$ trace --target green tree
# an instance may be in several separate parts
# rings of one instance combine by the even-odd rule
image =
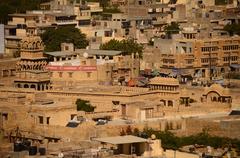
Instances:
[[[168,38],[171,38],[172,34],[178,34],[180,30],[179,25],[178,23],[174,22],[172,22],[172,23],[164,27],[165,34],[166,34]]]
[[[128,125],[126,129],[126,134],[128,135],[132,135],[133,134],[132,129],[130,125]]]
[[[175,150],[179,148],[180,147],[179,138],[175,136],[174,135],[174,134],[169,131],[167,131],[161,132],[163,131],[159,132],[155,134],[156,136],[156,138],[161,139],[162,145],[163,148],[166,149],[173,149]]]
[[[224,30],[228,32],[230,36],[233,36],[235,34],[240,35],[240,24],[228,24],[224,26]]]
[[[238,150],[240,150],[240,140],[238,139],[232,139],[224,137],[220,137],[211,135],[207,132],[210,130],[205,128],[202,132],[194,135],[179,137],[175,136],[172,132],[168,131],[158,131],[151,129],[144,129],[142,133],[140,133],[140,136],[144,138],[147,138],[151,137],[152,134],[156,135],[157,140],[158,139],[161,139],[163,149],[173,149],[175,150],[183,146],[196,144],[201,145],[210,146],[215,148],[219,148],[232,146]],[[148,136],[146,137],[145,137],[145,133]],[[144,132],[144,136],[143,134]]]
[[[232,4],[233,2],[233,0],[215,0],[215,5],[221,5]]]
[[[125,39],[121,41],[120,41],[113,39],[109,41],[110,42],[105,43],[100,46],[100,49],[105,50],[113,50],[122,51],[123,55],[131,55],[133,53],[138,53],[141,58],[142,56],[143,50],[143,46],[140,44],[139,44],[132,39]]]
[[[87,44],[88,46],[88,42],[86,39],[86,35],[82,33],[81,32],[81,31],[73,26],[68,26],[64,27],[60,27],[56,29],[50,28],[45,31],[41,36],[43,41],[45,45],[45,51],[58,51],[62,48],[60,46],[62,42],[73,43],[76,48],[86,48]]]
[[[126,135],[126,133],[124,129],[121,129],[120,134],[120,136],[122,136]]]
[[[77,111],[78,111],[93,112],[95,108],[96,107],[94,107],[89,103],[90,102],[85,100],[79,99],[77,99],[76,102],[77,107]]]
[[[133,133],[133,135],[138,136],[140,135],[140,132],[138,128],[134,128]]]
[[[109,7],[104,7],[103,9],[103,13],[121,13],[121,10],[117,7],[119,6],[107,6]]]
[[[104,8],[108,6],[109,6],[109,4],[110,0],[99,0],[100,6]]]
[[[0,5],[0,23],[7,24],[8,18],[8,14],[13,13],[13,9],[14,11],[13,7],[8,4],[3,3],[1,4]]]

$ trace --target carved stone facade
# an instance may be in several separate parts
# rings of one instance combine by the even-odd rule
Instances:
[[[47,64],[47,59],[48,58],[44,57],[43,50],[44,46],[42,41],[41,41],[40,37],[36,36],[30,36],[28,37],[27,37],[22,40],[20,45],[21,47],[20,61],[17,62],[16,67],[16,78],[14,81],[15,87],[20,88],[31,88],[37,90],[45,90],[49,88],[49,83],[50,83],[48,71],[44,70]]]

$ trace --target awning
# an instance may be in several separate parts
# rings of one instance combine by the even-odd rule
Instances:
[[[127,136],[117,136],[113,137],[97,138],[93,140],[95,140],[103,143],[107,143],[115,145],[122,144],[140,143],[144,143],[148,142],[148,140],[143,138],[130,135],[125,135]]]
[[[240,115],[240,110],[232,110],[229,115],[232,115],[230,116],[235,115]]]
[[[231,64],[230,67],[235,68],[240,68],[240,64]]]
[[[67,122],[69,123],[65,126],[68,127],[74,128],[78,126],[80,124],[77,122]]]

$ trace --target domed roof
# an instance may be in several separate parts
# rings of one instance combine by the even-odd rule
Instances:
[[[40,37],[38,36],[28,36],[26,37],[25,37],[21,40],[20,45],[22,50],[43,50],[44,48],[43,42],[42,41]]]
[[[225,95],[229,95],[229,89],[227,88],[222,87],[220,84],[213,84],[207,89],[205,89],[209,91],[208,92],[212,91],[216,91],[218,93],[223,96]]]
[[[173,78],[158,77],[155,77],[151,79],[150,80],[149,84],[162,85],[179,85],[179,81],[177,79]]]

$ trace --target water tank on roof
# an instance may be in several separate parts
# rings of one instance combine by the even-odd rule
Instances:
[[[46,155],[46,148],[42,147],[41,146],[38,150],[41,156],[42,155]]]
[[[29,151],[29,155],[36,155],[37,153],[37,146],[30,146]]]
[[[24,147],[23,148],[22,142],[15,142],[14,145],[14,152],[19,152],[23,151]]]

